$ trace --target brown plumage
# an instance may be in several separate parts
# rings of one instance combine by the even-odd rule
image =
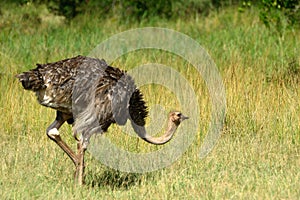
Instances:
[[[138,136],[150,143],[155,144],[164,144],[170,140],[180,123],[187,118],[179,112],[170,112],[168,126],[165,134],[160,137],[155,138],[147,134],[144,127],[145,123],[145,119],[148,113],[142,94],[136,87],[133,80],[128,74],[121,70],[110,66],[103,60],[82,56],[78,56],[71,58],[62,60],[57,62],[45,64],[37,64],[37,68],[22,73],[16,76],[22,84],[24,89],[34,91],[40,104],[57,110],[57,115],[55,120],[47,129],[47,133],[48,137],[58,144],[67,154],[76,166],[76,174],[79,184],[83,184],[84,160],[84,153],[87,147],[92,134],[105,132],[112,123],[116,123],[123,126],[129,118],[133,127]],[[65,121],[73,125],[74,136],[78,142],[78,154],[76,155],[72,150],[60,137],[58,130]]]

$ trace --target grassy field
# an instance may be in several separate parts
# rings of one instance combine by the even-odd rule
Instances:
[[[260,23],[256,12],[252,10],[240,13],[236,10],[228,9],[202,17],[173,21],[155,20],[148,22],[125,24],[114,18],[105,21],[98,18],[87,16],[78,17],[68,25],[63,24],[59,18],[52,16],[44,10],[39,11],[30,5],[14,9],[2,8],[0,20],[0,113],[0,151],[1,159],[0,182],[0,199],[7,199],[183,199],[300,199],[300,108],[299,104],[300,94],[300,30],[286,30],[281,38]],[[172,66],[186,78],[199,96],[197,100],[201,111],[197,138],[180,159],[165,169],[143,174],[124,173],[108,168],[87,154],[86,185],[80,188],[73,185],[73,165],[69,159],[45,134],[45,130],[55,117],[55,111],[38,105],[34,94],[23,90],[13,75],[34,67],[36,63],[50,62],[78,55],[87,55],[97,44],[115,34],[132,28],[154,26],[169,28],[185,33],[200,43],[209,53],[220,70],[226,89],[227,107],[226,121],[222,136],[214,150],[205,158],[200,160],[198,154],[210,120],[210,101],[205,84],[191,66],[175,55],[155,50],[134,52],[115,61],[114,66],[128,70],[137,65],[149,62],[155,62]],[[172,98],[174,94],[162,87],[150,85],[141,87],[149,106],[159,104],[164,106],[166,111],[173,109],[180,109],[178,102]],[[121,132],[117,126],[111,126],[107,135],[116,143],[134,151],[152,151],[158,148],[130,138]],[[61,130],[64,138],[74,149],[76,145],[72,137],[71,128],[65,124]]]

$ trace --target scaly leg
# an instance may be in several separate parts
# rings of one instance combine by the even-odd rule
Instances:
[[[77,167],[78,163],[78,159],[74,152],[72,150],[61,138],[58,130],[63,124],[66,121],[71,117],[66,115],[65,115],[62,113],[58,111],[57,110],[57,115],[55,120],[47,129],[47,133],[48,137],[52,140],[57,144],[58,144],[61,149],[68,155],[73,162],[76,167]]]
[[[78,160],[79,162],[77,166],[76,165],[75,179],[77,179],[79,185],[83,185],[84,183],[84,171],[85,167],[84,160],[84,155],[86,148],[84,148],[81,140],[79,140],[77,145],[78,153]]]

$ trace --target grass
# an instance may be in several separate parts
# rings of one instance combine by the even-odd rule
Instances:
[[[256,10],[252,10],[242,13],[229,9],[214,13],[205,18],[201,17],[174,21],[155,20],[150,22],[123,24],[114,19],[104,20],[86,15],[79,17],[68,25],[61,23],[59,19],[44,21],[45,16],[54,17],[45,11],[39,13],[31,4],[13,9],[3,7],[0,22],[0,88],[1,92],[0,101],[0,131],[1,139],[0,144],[1,166],[0,175],[0,199],[138,199],[142,197],[148,199],[300,199],[300,120],[299,94],[300,46],[299,30],[287,30],[281,41],[258,21]],[[33,68],[36,63],[50,62],[80,54],[85,55],[98,44],[112,35],[128,29],[146,26],[157,26],[171,28],[184,33],[198,41],[210,54],[218,66],[226,88],[227,112],[224,130],[216,148],[205,158],[200,160],[197,155],[208,127],[210,116],[210,100],[204,83],[191,66],[178,57],[171,54],[153,50],[130,53],[114,62],[115,66],[128,70],[142,63],[153,62],[162,63],[173,67],[185,77],[199,96],[197,100],[201,111],[199,132],[197,138],[180,159],[165,169],[143,174],[135,174],[116,171],[103,165],[87,153],[86,186],[79,188],[73,185],[74,170],[70,160],[56,145],[47,138],[45,130],[55,117],[55,111],[38,105],[33,93],[25,92],[14,77],[16,73]],[[148,105],[163,104],[166,111],[173,109],[180,109],[179,103],[171,98],[175,95],[164,87],[150,85],[141,87]],[[135,152],[149,152],[159,149],[122,134],[118,126],[112,126],[107,134],[116,144]],[[64,139],[75,149],[75,143],[70,133],[72,129],[65,124],[61,130]]]

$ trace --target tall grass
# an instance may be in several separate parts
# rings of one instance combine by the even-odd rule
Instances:
[[[141,199],[246,199],[300,199],[300,131],[299,122],[300,110],[299,103],[300,37],[299,30],[287,30],[280,44],[276,35],[272,35],[258,20],[257,13],[253,10],[242,13],[229,9],[214,13],[205,18],[200,17],[187,20],[167,21],[155,21],[144,23],[121,24],[113,18],[104,22],[98,17],[91,17],[87,15],[79,16],[70,25],[65,25],[42,9],[38,11],[35,7],[29,5],[12,9],[2,9],[0,40],[0,88],[1,92],[0,101],[1,168],[0,173],[1,199]],[[197,139],[184,154],[181,158],[169,167],[158,171],[142,174],[134,174],[119,172],[102,165],[87,153],[86,187],[78,188],[73,185],[73,165],[66,155],[52,142],[46,137],[45,130],[55,117],[55,111],[38,105],[33,93],[25,92],[14,77],[16,73],[33,68],[36,63],[50,62],[80,54],[85,55],[99,43],[110,36],[121,31],[143,26],[157,26],[171,28],[187,34],[199,42],[210,54],[218,66],[226,88],[227,108],[226,123],[222,136],[214,150],[203,160],[198,159],[198,153],[210,119],[210,100],[204,83],[193,71],[193,67],[186,63],[182,59],[171,54],[153,50],[130,53],[114,62],[115,66],[127,70],[139,64],[150,62],[159,62],[173,67],[181,73],[191,84],[198,95],[198,103],[201,110],[200,123],[201,127]],[[174,94],[162,87],[152,85],[141,87],[149,106],[160,103],[167,110],[179,108],[178,102],[172,98]],[[107,134],[115,143],[131,150],[149,152],[158,149],[123,135],[117,126],[112,126]],[[61,130],[64,139],[75,149],[75,143],[69,126],[64,125]]]

